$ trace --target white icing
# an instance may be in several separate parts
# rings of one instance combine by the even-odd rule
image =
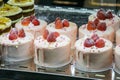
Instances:
[[[102,38],[105,42],[105,46],[102,48],[98,48],[94,46],[90,47],[91,48],[87,47],[84,47],[84,42],[86,38],[82,38],[82,39],[77,40],[75,46],[77,50],[82,51],[86,53],[90,53],[101,54],[99,53],[104,52],[108,50],[112,47],[112,43],[110,41],[103,38]]]
[[[36,38],[38,39],[35,39],[34,44],[39,48],[55,48],[64,46],[70,43],[70,39],[67,37],[63,35],[59,35],[61,36],[57,37],[55,42],[49,42],[45,39],[42,37],[44,36],[40,36]]]
[[[52,23],[50,23],[47,27],[47,28],[50,32],[54,32],[55,31],[60,33],[60,34],[68,36],[71,40],[71,47],[74,48],[74,44],[76,40],[77,34],[77,25],[75,23],[71,22],[69,22],[69,27],[65,27],[60,29],[56,29],[55,26],[54,22]]]
[[[105,22],[107,26],[109,26],[113,27],[113,28],[115,31],[119,29],[120,23],[120,19],[117,15],[113,14],[114,17],[111,19],[100,20],[100,22]],[[90,21],[93,21],[97,18],[96,13],[91,15],[88,17],[89,22]]]
[[[47,25],[47,22],[46,22],[42,20],[38,19],[40,23],[41,24],[37,26],[33,26],[35,25],[30,22],[31,23],[27,26],[22,25],[21,22],[22,21],[17,22],[15,25],[16,28],[22,27],[25,31],[29,32],[34,35],[35,38],[43,34],[44,31]]]
[[[9,45],[7,46],[11,45],[15,46],[27,43],[28,42],[29,42],[34,39],[32,34],[28,33],[25,34],[27,35],[23,38],[18,38],[15,40],[9,40],[9,34],[7,33],[3,34],[0,36],[0,44]]]
[[[94,33],[101,37],[102,37],[109,40],[113,42],[114,40],[114,31],[112,27],[108,26],[106,30],[105,31],[101,31],[97,29],[96,30],[92,30],[92,31],[87,30],[87,24],[83,25],[79,28],[79,38],[83,38],[85,36],[89,36],[93,34]]]

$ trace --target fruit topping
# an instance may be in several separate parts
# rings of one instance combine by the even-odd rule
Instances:
[[[98,25],[99,21],[99,19],[97,18],[93,21],[96,26]]]
[[[98,22],[97,29],[101,31],[105,31],[107,27],[105,22],[100,22],[99,24]]]
[[[38,26],[40,23],[38,19],[34,18],[32,21],[32,24],[34,24],[34,26]]]
[[[47,41],[50,42],[55,42],[57,37],[59,36],[59,33],[57,32],[53,32],[49,34],[47,38]]]
[[[87,38],[84,43],[85,48],[86,47],[90,47],[94,46],[94,40],[91,38]]]
[[[96,28],[95,24],[93,23],[95,22],[89,21],[87,27],[88,30],[95,30]]]
[[[48,35],[49,35],[49,31],[46,29],[43,34],[43,38],[46,39],[47,39]]]
[[[56,29],[60,29],[64,27],[63,26],[62,22],[60,18],[56,18],[55,23],[55,27]]]
[[[8,35],[10,41],[11,40],[16,40],[18,38],[24,38],[25,37],[25,33],[23,29],[22,28],[18,30],[19,29],[13,28],[12,28],[9,33],[9,37]]]
[[[95,46],[99,48],[101,48],[105,46],[105,41],[103,39],[99,39],[95,42]]]
[[[31,20],[29,19],[31,18],[24,18],[21,23],[22,25],[27,26],[28,26]]]
[[[32,15],[29,17],[31,21],[34,19],[36,19],[36,16]]]
[[[69,21],[66,19],[65,19],[61,22],[63,23],[63,27],[69,27]]]
[[[22,25],[27,26],[30,24],[31,21],[33,25],[36,26],[40,25],[40,21],[33,15],[30,16],[25,18],[24,18],[21,23]]]
[[[9,40],[13,40],[17,39],[18,35],[18,32],[16,28],[12,28],[10,31],[9,36]]]
[[[97,34],[93,34],[91,37],[94,41],[95,43],[99,38],[99,36]]]
[[[111,11],[107,11],[106,16],[107,19],[109,19],[113,18],[112,12]]]
[[[22,38],[25,37],[25,33],[23,29],[20,29],[18,32],[18,37]]]
[[[98,19],[103,20],[107,19],[106,18],[106,14],[104,10],[102,9],[100,9],[97,13],[97,15]]]

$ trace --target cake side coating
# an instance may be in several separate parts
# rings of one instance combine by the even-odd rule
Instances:
[[[112,66],[113,58],[112,47],[112,43],[109,41],[105,39],[104,38],[105,42],[105,46],[102,48],[98,48],[94,46],[93,46],[89,48],[83,46],[83,45],[85,38],[81,38],[83,39],[79,39],[76,43],[75,45],[76,49],[76,55],[75,53],[76,57],[76,67],[81,70],[89,72],[96,72],[103,71],[111,67]]]

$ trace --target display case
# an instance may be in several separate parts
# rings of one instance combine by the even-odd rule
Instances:
[[[31,59],[26,61],[15,63],[9,63],[5,62],[1,57],[0,68],[0,80],[27,80],[25,79],[32,80],[67,80],[119,80],[120,78],[120,74],[119,74],[113,70],[113,68],[112,66],[109,70],[101,72],[86,72],[78,70],[75,67],[75,63],[73,59],[71,62],[71,63],[63,67],[51,69],[52,68],[46,68],[40,67],[34,64],[34,59]],[[75,3],[71,6],[61,6],[59,2],[59,0],[55,0],[49,5],[43,5],[39,4],[35,5],[35,16],[36,14],[37,18],[42,19],[50,23],[54,21],[56,17],[61,17],[63,20],[64,18],[76,23],[78,26],[79,28],[80,26],[80,25],[84,24],[88,22],[88,16],[91,14],[95,13],[99,8],[97,5],[97,7],[91,6],[93,7],[86,6],[81,4],[75,5],[73,5],[78,3]],[[113,13],[117,14],[119,17],[119,11],[117,7],[116,6],[111,8],[108,5],[107,8],[105,7],[106,10],[111,9]],[[75,53],[75,50],[71,50],[71,53]],[[92,1],[94,2],[93,3],[98,3],[93,0],[89,0]],[[36,0],[36,3],[39,3],[39,0]],[[51,5],[51,4],[55,4],[56,5]],[[87,6],[87,3],[83,3],[86,4]],[[58,5],[59,3],[59,6],[55,6]],[[44,0],[43,0],[43,4],[44,2]],[[52,2],[52,0],[49,1]],[[87,0],[83,0],[85,1]],[[66,3],[65,1],[64,3]],[[97,4],[93,4],[95,5]]]

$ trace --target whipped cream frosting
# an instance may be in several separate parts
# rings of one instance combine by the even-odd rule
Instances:
[[[120,44],[116,46],[115,49],[115,54],[120,55]]]
[[[9,40],[9,36],[8,38],[9,34],[10,33],[4,33],[6,34],[2,34],[0,37],[0,44],[6,45],[10,46],[8,45],[14,45],[12,46],[16,45],[15,46],[22,44],[26,44],[25,43],[29,42],[34,39],[33,35],[29,33],[24,33],[27,35],[23,38],[18,38],[15,40]]]
[[[48,42],[45,38],[44,40],[43,36],[36,37],[38,38],[36,39],[35,39],[34,43],[36,47],[41,48],[48,48],[46,49],[50,48],[49,49],[60,47],[65,46],[70,43],[70,39],[67,37],[63,35],[61,35],[57,37],[55,42]]]
[[[54,22],[52,23],[50,23],[47,27],[48,30],[51,31],[62,32],[66,31],[64,32],[69,31],[70,31],[74,29],[75,28],[77,28],[74,26],[78,26],[74,23],[73,22],[69,22],[69,27],[64,27],[60,29],[56,29],[55,26]]]
[[[100,20],[100,22],[106,22],[107,27],[108,26],[112,26],[110,25],[119,21],[120,21],[120,19],[117,15],[113,14],[114,17],[111,19]],[[88,17],[89,21],[92,21],[97,18],[96,14],[97,13],[93,14]]]
[[[43,28],[41,27],[45,27],[47,24],[45,21],[38,19],[40,21],[40,25],[36,26],[33,26],[35,25],[30,22],[31,23],[27,26],[22,25],[20,20],[19,22],[14,25],[17,27],[21,27],[25,29],[26,30],[31,30],[40,31],[38,30]]]
[[[94,46],[90,47],[84,47],[84,42],[86,38],[82,38],[78,40],[77,40],[75,44],[77,50],[82,51],[86,53],[96,53],[101,54],[99,53],[104,52],[110,49],[111,49],[112,45],[113,46],[112,42],[103,38],[102,38],[105,42],[105,46],[102,48],[98,48]]]
[[[79,29],[79,31],[83,33],[84,35],[88,35],[88,36],[94,33],[98,34],[99,36],[103,36],[105,34],[109,34],[114,31],[112,27],[107,26],[107,29],[105,31],[101,31],[97,29],[95,30],[90,30],[92,31],[87,30],[87,24],[82,25]]]

